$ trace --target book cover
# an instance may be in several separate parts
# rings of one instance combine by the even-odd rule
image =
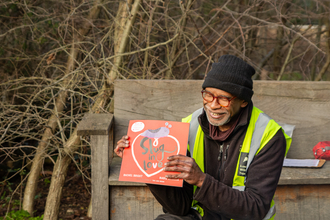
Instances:
[[[179,154],[186,155],[189,129],[189,123],[171,121],[153,120],[130,120],[127,134],[130,138],[130,147],[124,150],[120,173],[119,177],[119,181],[138,182],[163,185],[182,187],[183,183],[183,179],[168,179],[164,176],[173,172],[164,172],[164,163],[166,163],[169,156]]]

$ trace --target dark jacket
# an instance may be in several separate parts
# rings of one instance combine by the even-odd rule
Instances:
[[[232,219],[262,219],[267,214],[278,183],[282,167],[286,146],[285,138],[281,129],[254,158],[248,170],[245,187],[247,188],[242,192],[231,188],[241,146],[243,142],[252,110],[253,105],[251,102],[243,111],[235,128],[231,134],[222,142],[211,139],[209,135],[209,123],[204,111],[199,117],[199,122],[204,133],[205,159],[205,169],[206,177],[201,188],[198,188],[193,196],[193,187],[185,182],[183,188],[153,185],[148,185],[154,196],[167,212],[178,215],[186,215],[189,211],[191,205],[192,199],[198,200],[199,204],[204,210],[204,215],[203,219],[219,219],[223,220]],[[222,143],[224,147],[224,152],[219,160],[219,150]]]

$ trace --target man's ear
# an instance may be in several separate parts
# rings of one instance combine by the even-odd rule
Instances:
[[[242,108],[246,107],[248,104],[248,102],[244,100],[242,100],[241,107]]]

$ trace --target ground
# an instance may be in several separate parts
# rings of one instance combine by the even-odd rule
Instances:
[[[91,219],[87,217],[87,212],[91,197],[91,184],[89,179],[83,177],[78,171],[74,163],[73,162],[70,166],[64,187],[61,201],[59,215],[59,219],[65,220],[66,219]],[[9,195],[14,195],[11,200],[11,210],[19,210],[20,206],[20,201],[22,201],[21,195],[25,192],[23,187],[17,187],[21,181],[20,176],[19,178],[15,178],[9,181],[4,184],[0,184],[0,217],[4,216],[8,209],[9,199],[12,197]],[[34,216],[41,216],[44,212],[45,205],[48,193],[49,186],[51,178],[51,168],[49,171],[45,170],[44,175],[40,175],[36,196],[34,207],[35,212]]]

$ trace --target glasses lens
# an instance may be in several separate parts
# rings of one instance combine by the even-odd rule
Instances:
[[[202,94],[204,100],[208,102],[212,102],[214,98],[212,94],[205,91],[203,91]]]
[[[226,107],[229,105],[229,100],[227,98],[223,97],[219,97],[217,98],[219,105]]]

